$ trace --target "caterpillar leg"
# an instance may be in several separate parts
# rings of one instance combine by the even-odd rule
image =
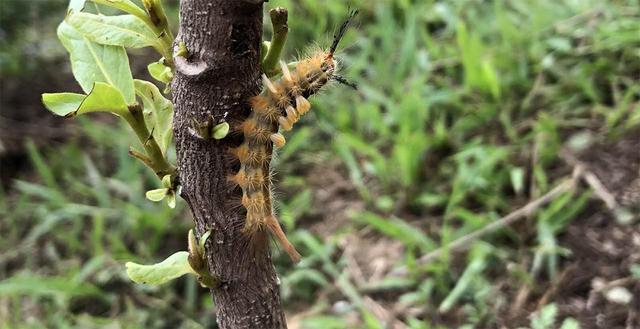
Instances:
[[[282,230],[277,219],[274,215],[269,215],[266,220],[266,224],[268,228],[280,245],[285,251],[289,256],[294,263],[299,263],[301,256],[296,250],[294,246],[290,243],[285,234]]]
[[[276,147],[280,148],[284,146],[286,142],[286,141],[285,137],[282,134],[276,133],[270,135],[270,139],[274,144]]]

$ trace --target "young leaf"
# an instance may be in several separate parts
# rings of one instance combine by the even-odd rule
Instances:
[[[129,65],[129,61],[125,49],[120,46],[101,45],[91,41],[76,30],[67,23],[65,21],[59,25],[57,33],[60,40],[69,53],[74,76],[84,91],[88,94],[96,82],[103,82],[113,86],[121,92],[127,104],[133,104],[135,101],[135,95],[133,81]]]
[[[50,111],[60,116],[64,116],[77,110],[84,99],[85,99],[86,95],[73,93],[46,93],[42,95],[42,101],[46,108]]]
[[[177,58],[178,56],[181,57],[187,58],[189,57],[189,53],[186,47],[186,44],[182,41],[180,41],[178,45],[178,50],[175,55]]]
[[[208,230],[204,233],[203,233],[199,240],[199,245],[198,247],[200,251],[200,253],[204,255],[205,251],[205,244],[207,240],[212,233],[214,231],[210,230]]]
[[[167,205],[172,209],[174,209],[176,205],[176,200],[175,193],[171,193],[167,194]]]
[[[66,21],[85,37],[94,42],[105,45],[120,46],[131,48],[139,48],[151,46],[157,46],[158,38],[152,30],[140,19],[132,15],[105,16],[88,13],[77,12],[67,16]]]
[[[136,90],[136,94],[141,98],[144,106],[144,116],[147,126],[152,130],[154,139],[158,142],[162,152],[165,153],[171,142],[172,136],[173,106],[171,102],[164,97],[156,86],[150,82],[136,79],[134,82]]]
[[[156,189],[147,191],[145,195],[145,197],[149,200],[154,202],[158,202],[162,200],[167,194],[170,190],[167,188],[163,188],[159,189]]]
[[[170,188],[172,187],[171,180],[171,175],[165,175],[161,180],[163,187],[171,189]]]
[[[189,253],[185,251],[181,251],[175,253],[160,263],[149,265],[142,265],[131,262],[125,263],[127,274],[133,282],[152,285],[159,285],[186,274],[197,274],[190,266],[188,262],[188,257]]]
[[[150,63],[147,68],[151,76],[155,79],[161,82],[165,83],[169,83],[172,78],[173,78],[173,74],[170,68],[163,64],[163,59],[159,60],[161,61]]]
[[[230,126],[227,122],[224,122],[217,125],[212,128],[212,135],[214,139],[221,139],[225,137],[228,134]]]

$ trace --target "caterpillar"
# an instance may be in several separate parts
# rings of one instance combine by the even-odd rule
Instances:
[[[251,111],[247,119],[236,126],[235,130],[243,134],[245,141],[239,146],[230,150],[231,154],[240,161],[240,169],[236,174],[229,177],[229,181],[243,189],[241,203],[246,210],[246,218],[242,231],[253,248],[263,248],[268,233],[275,238],[294,263],[300,261],[300,255],[289,241],[281,228],[273,208],[273,196],[271,190],[271,177],[270,164],[274,146],[281,149],[287,141],[278,129],[289,131],[299,119],[312,108],[308,98],[317,92],[330,81],[334,80],[355,88],[355,86],[336,74],[337,66],[334,56],[337,46],[347,29],[352,18],[358,13],[355,9],[340,27],[334,38],[330,48],[326,51],[318,50],[308,57],[297,62],[294,70],[290,71],[286,63],[280,62],[282,77],[276,81],[270,80],[266,75],[262,75],[263,92],[249,99]]]

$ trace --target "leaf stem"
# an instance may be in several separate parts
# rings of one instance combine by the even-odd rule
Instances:
[[[139,151],[132,147],[130,147],[129,150],[129,155],[139,160],[145,164],[145,165],[153,170],[154,166],[154,165],[150,158],[148,157],[143,153]]]
[[[161,0],[142,0],[146,12],[145,21],[157,34],[160,38],[161,42],[164,46],[161,55],[165,57],[167,66],[173,68],[173,63],[172,52],[173,54],[172,46],[174,38],[168,23],[168,19],[163,8]]]
[[[166,175],[173,175],[176,169],[166,159],[152,133],[150,133],[144,120],[142,108],[139,104],[129,106],[129,112],[122,116],[129,124],[134,131],[145,150],[146,155],[132,153],[130,152],[131,155],[139,159],[153,170],[156,175],[160,178],[162,178]],[[144,156],[144,158],[139,157],[138,155]]]
[[[280,7],[271,9],[269,13],[272,24],[273,33],[269,49],[262,63],[262,69],[269,77],[277,73],[276,68],[280,58],[283,49],[287,39],[288,31],[288,27],[287,23],[288,17],[288,12],[285,8]]]

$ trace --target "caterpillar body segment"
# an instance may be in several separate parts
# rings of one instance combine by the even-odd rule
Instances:
[[[263,92],[249,99],[252,111],[245,121],[236,126],[236,130],[244,135],[244,143],[230,152],[240,161],[240,170],[235,174],[228,179],[242,189],[241,205],[247,210],[246,219],[242,232],[248,239],[250,247],[256,251],[267,246],[267,232],[271,234],[294,262],[299,261],[300,255],[289,241],[280,226],[273,209],[272,202],[270,164],[273,147],[284,147],[286,138],[278,132],[280,128],[285,131],[291,130],[298,120],[312,108],[307,98],[315,94],[325,85],[332,80],[344,83],[344,79],[334,74],[338,65],[333,56],[338,43],[350,21],[358,11],[354,11],[335,36],[331,48],[327,51],[318,50],[307,58],[300,60],[292,71],[284,62],[280,62],[282,77],[275,81],[270,80],[266,75],[262,75]]]

